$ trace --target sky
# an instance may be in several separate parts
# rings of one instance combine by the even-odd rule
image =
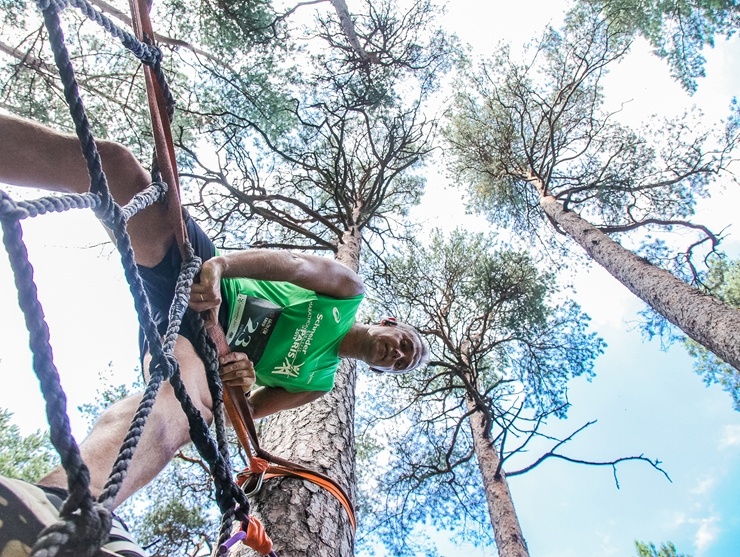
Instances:
[[[643,455],[659,460],[672,481],[643,463],[625,463],[618,468],[619,490],[609,468],[587,467],[550,459],[529,474],[510,479],[510,489],[530,554],[539,557],[626,557],[635,555],[634,540],[674,543],[679,552],[699,557],[740,557],[740,414],[732,410],[730,397],[716,386],[707,388],[692,370],[693,363],[679,345],[663,351],[659,341],[645,342],[639,330],[637,313],[645,306],[599,266],[577,273],[574,297],[592,319],[592,326],[609,345],[596,364],[596,375],[590,383],[581,377],[570,384],[569,399],[572,404],[567,420],[550,421],[547,432],[564,436],[593,419],[598,422],[576,437],[565,452],[576,458],[608,461],[619,457]],[[619,119],[636,126],[652,115],[677,115],[696,103],[711,121],[723,117],[733,96],[740,90],[737,78],[740,46],[736,40],[707,52],[707,78],[700,81],[698,92],[691,98],[672,80],[664,63],[650,54],[647,44],[638,41],[626,61],[611,71],[605,82],[608,105],[615,108],[626,102]],[[488,2],[454,0],[444,22],[481,55],[492,51],[499,40],[511,41],[514,49],[550,22],[557,25],[562,15],[562,1]],[[723,246],[734,258],[740,256],[740,237],[737,231],[740,188],[732,183],[699,207],[696,222],[711,222],[715,228],[731,227]],[[452,203],[461,194],[448,184],[429,185],[424,207],[415,214],[435,225],[486,227],[459,207],[453,210]],[[496,555],[492,552],[460,547],[451,540],[442,553],[446,557]]]
[[[730,398],[716,386],[706,388],[680,345],[663,352],[658,341],[645,342],[636,326],[642,303],[600,268],[591,268],[575,276],[576,299],[592,319],[592,327],[609,343],[604,355],[598,358],[594,380],[577,379],[571,383],[569,418],[549,423],[552,434],[566,434],[592,420],[598,421],[569,444],[568,455],[596,460],[643,454],[660,460],[671,481],[643,463],[626,463],[618,469],[620,489],[616,489],[611,470],[550,460],[525,476],[510,479],[511,492],[531,555],[541,557],[629,557],[634,555],[634,540],[674,543],[680,552],[699,557],[739,557],[740,540],[740,413],[732,411]],[[80,441],[88,426],[75,408],[95,399],[99,374],[110,375],[112,383],[129,382],[138,374],[135,313],[118,261],[102,229],[89,212],[76,211],[36,218],[24,224],[24,233],[35,270],[40,295],[50,326],[55,358],[67,393],[74,432]],[[671,80],[663,63],[650,55],[646,46],[637,44],[632,55],[608,77],[608,101],[617,104],[629,100],[621,117],[638,123],[653,113],[678,112],[695,102],[712,118],[720,118],[736,90],[740,45],[735,41],[708,52],[707,78],[701,81],[698,92],[691,99]],[[562,16],[562,2],[542,0],[520,2],[452,0],[444,23],[479,53],[490,52],[499,39],[519,44]],[[33,376],[25,332],[6,258],[0,257],[0,287],[6,294],[0,303],[5,322],[0,338],[0,407],[10,408],[25,433],[47,427],[38,385]],[[429,223],[485,227],[481,220],[465,214],[458,192],[440,178],[430,180],[423,206],[412,214]],[[730,184],[701,207],[697,219],[714,223],[716,228],[731,226],[725,248],[734,256],[740,256],[737,228],[740,187]],[[436,534],[443,557],[491,557],[496,554],[459,545],[441,533]]]

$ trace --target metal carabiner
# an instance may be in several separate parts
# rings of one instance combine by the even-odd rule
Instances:
[[[244,486],[242,489],[245,493],[246,496],[251,496],[259,492],[263,483],[264,478],[266,471],[267,470],[265,470],[261,472],[257,481],[257,484],[255,488],[249,492],[244,491]],[[245,482],[244,485],[245,486],[251,482]]]

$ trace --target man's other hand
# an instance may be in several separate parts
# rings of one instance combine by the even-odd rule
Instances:
[[[220,375],[224,385],[232,387],[241,387],[245,392],[250,390],[255,381],[255,373],[253,364],[246,354],[239,352],[231,352],[219,358],[220,370]]]
[[[203,263],[199,275],[199,281],[193,284],[191,289],[189,305],[192,309],[202,314],[207,323],[213,321],[217,321],[218,310],[222,302],[221,295],[220,283],[222,272],[222,267],[213,258]]]

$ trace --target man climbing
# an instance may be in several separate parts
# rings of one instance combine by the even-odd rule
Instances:
[[[359,275],[334,260],[300,253],[257,249],[220,255],[198,225],[186,215],[187,234],[196,254],[204,261],[198,282],[192,286],[190,305],[196,311],[209,313],[222,324],[233,352],[221,359],[223,381],[258,385],[249,398],[255,418],[311,402],[331,390],[341,357],[365,361],[375,372],[404,373],[423,364],[429,352],[415,328],[387,319],[374,326],[354,322],[365,289]],[[85,193],[90,181],[77,138],[22,119],[0,115],[0,182],[63,192]],[[155,204],[130,219],[127,230],[160,334],[164,332],[181,260],[175,240],[175,225],[168,218],[165,204]],[[189,440],[188,422],[168,382],[160,391],[116,501],[116,506],[153,479]],[[138,394],[115,403],[103,413],[79,449],[90,470],[90,487],[94,497],[101,493],[140,399]],[[98,147],[113,199],[121,206],[150,184],[150,177],[128,149],[113,142],[99,141]],[[212,404],[204,367],[193,346],[193,332],[183,326],[173,352],[179,363],[181,375],[194,404],[210,424]],[[66,474],[60,467],[38,483],[49,489],[66,487]],[[142,337],[141,353],[145,371],[149,360],[146,344]]]

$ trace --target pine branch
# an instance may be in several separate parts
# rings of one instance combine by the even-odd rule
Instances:
[[[660,472],[672,483],[671,479],[667,472],[661,467],[661,461],[648,458],[642,454],[635,456],[622,457],[609,461],[597,461],[574,458],[555,452],[561,447],[573,439],[576,435],[590,426],[596,423],[596,421],[590,421],[585,424],[573,432],[566,438],[558,441],[554,447],[549,451],[540,456],[534,463],[519,470],[507,472],[507,477],[511,478],[528,472],[540,465],[546,460],[550,458],[560,459],[568,462],[590,466],[607,466],[612,467],[615,483],[618,490],[620,487],[617,474],[617,466],[622,463],[630,461],[639,461],[648,463],[651,467]]]

